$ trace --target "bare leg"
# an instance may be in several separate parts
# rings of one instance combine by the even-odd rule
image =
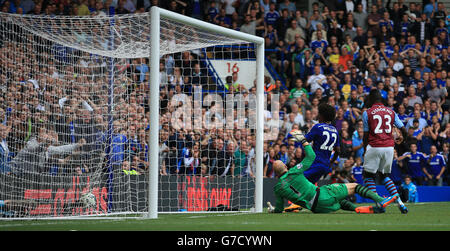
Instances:
[[[346,184],[348,191],[348,195],[352,195],[357,194],[361,196],[362,197],[371,199],[374,201],[379,203],[383,201],[384,199],[377,194],[378,193],[373,192],[368,188],[357,183],[346,183]]]
[[[347,187],[348,195],[350,196],[355,194],[355,190],[357,185],[359,184],[355,183],[345,183],[346,187]]]

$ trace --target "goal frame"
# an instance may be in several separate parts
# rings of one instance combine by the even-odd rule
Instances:
[[[264,130],[264,39],[253,35],[237,31],[206,22],[153,6],[150,11],[149,17],[151,26],[150,29],[150,56],[149,60],[150,68],[150,78],[149,101],[150,112],[149,145],[149,184],[148,213],[146,218],[154,219],[158,217],[159,149],[159,84],[152,83],[159,83],[159,62],[161,54],[160,51],[160,20],[163,18],[177,22],[184,23],[193,27],[217,34],[227,36],[255,44],[256,50],[256,134],[255,159],[256,157],[255,184],[255,196],[253,212],[260,213],[263,211],[263,154]]]

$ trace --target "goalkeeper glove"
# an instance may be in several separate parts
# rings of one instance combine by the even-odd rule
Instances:
[[[297,142],[301,142],[303,144],[307,141],[305,137],[300,130],[294,130],[289,133],[292,135],[293,140]]]
[[[267,202],[268,208],[267,209],[268,213],[273,213],[275,209],[271,204],[270,202]]]

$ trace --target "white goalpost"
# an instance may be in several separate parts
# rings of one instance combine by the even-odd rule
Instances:
[[[264,109],[264,41],[262,38],[254,36],[228,29],[171,12],[154,6],[151,10],[151,37],[160,37],[160,21],[161,17],[181,23],[209,32],[256,44],[256,66],[257,70],[256,81],[256,96],[257,100],[256,111],[256,144],[255,148],[256,152],[255,196],[255,201],[254,212],[262,212],[262,207],[263,201],[262,197],[263,177],[262,169],[263,165],[264,119],[263,113]],[[149,200],[149,218],[157,218],[158,212],[158,168],[150,169],[149,182],[149,189],[150,193]],[[150,118],[150,145],[155,145],[159,143],[159,118],[155,116]],[[150,87],[150,97],[158,97],[150,100],[151,114],[159,114],[159,87],[155,85]],[[151,65],[159,64],[160,52],[160,41],[156,39],[151,39],[151,48],[150,59]],[[159,154],[158,149],[154,148],[150,153],[150,166],[157,167],[159,162]],[[160,83],[159,68],[152,68],[150,74],[151,82],[156,83]]]
[[[158,213],[175,212],[263,212],[263,152],[265,128],[266,97],[264,91],[264,39],[155,7],[148,13],[110,16],[41,16],[0,13],[0,132],[1,152],[0,161],[0,219],[53,218],[95,216],[138,215],[147,218],[158,218]]]

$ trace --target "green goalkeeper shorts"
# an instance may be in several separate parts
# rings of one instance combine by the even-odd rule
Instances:
[[[320,193],[316,208],[315,207],[314,213],[327,213],[334,212],[340,209],[340,201],[344,199],[348,196],[348,190],[345,184],[336,183],[334,184],[327,185],[320,187]]]

